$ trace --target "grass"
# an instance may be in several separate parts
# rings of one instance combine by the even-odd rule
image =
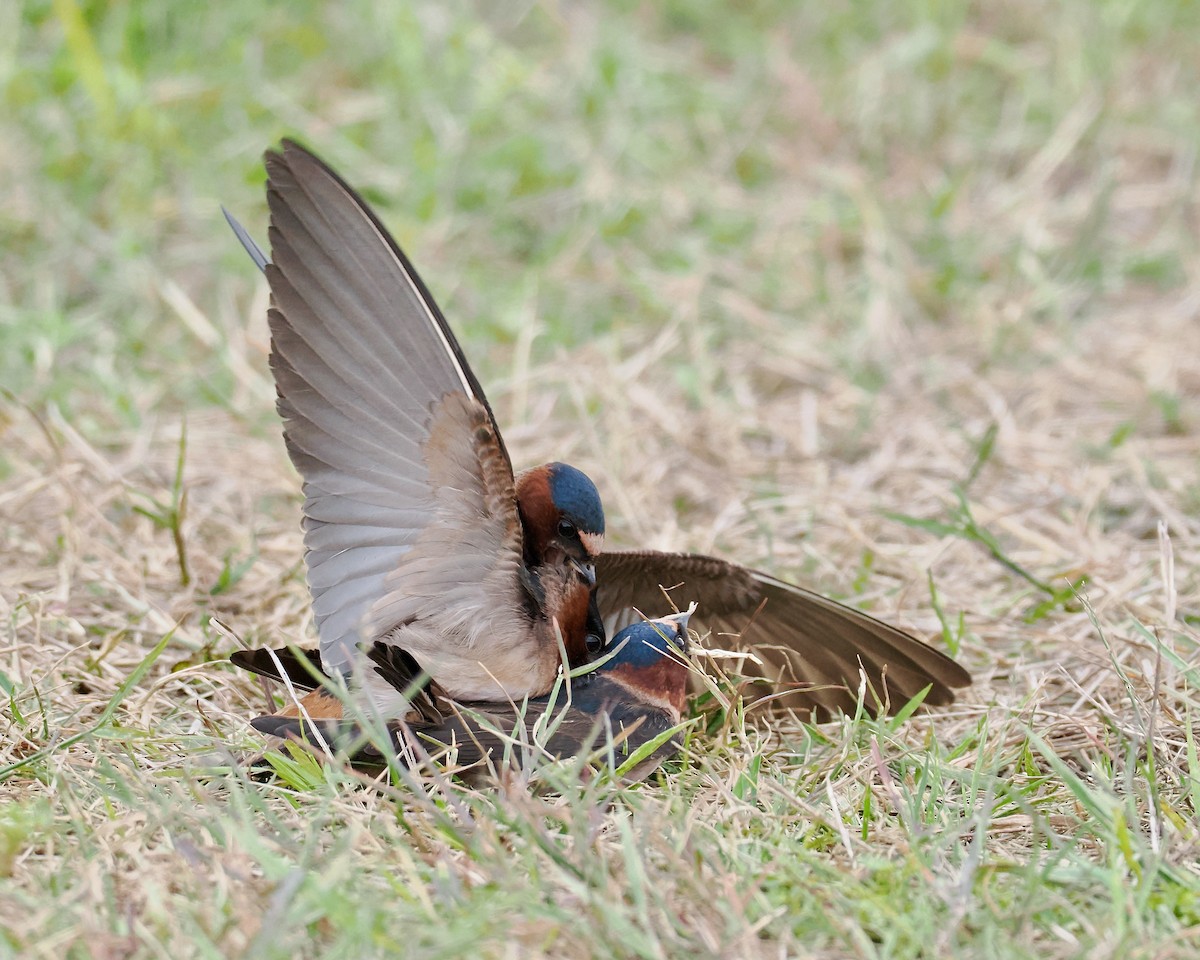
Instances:
[[[796,3],[528,4],[516,9],[424,4],[237,6],[27,0],[0,10],[0,251],[0,898],[0,957],[448,956],[1191,957],[1200,941],[1197,619],[1200,615],[1200,226],[1195,159],[1200,7],[1187,2]],[[220,202],[263,235],[261,150],[286,134],[307,140],[376,202],[458,328],[520,464],[567,458],[598,480],[616,543],[715,551],[834,593],[957,650],[977,680],[957,706],[897,723],[856,718],[817,728],[732,715],[700,735],[657,782],[631,788],[554,767],[481,793],[437,780],[364,791],[348,772],[296,759],[273,784],[249,780],[245,764],[262,746],[245,721],[263,707],[257,687],[222,663],[232,644],[207,622],[216,613],[253,644],[303,638],[309,630],[295,488],[272,411],[263,285],[221,222]]]

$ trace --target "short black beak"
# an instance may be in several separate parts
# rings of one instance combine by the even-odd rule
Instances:
[[[588,561],[581,561],[573,558],[568,561],[588,586],[594,588],[596,583],[596,574],[595,563]]]

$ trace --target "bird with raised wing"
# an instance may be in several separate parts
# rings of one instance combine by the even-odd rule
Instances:
[[[286,446],[303,482],[306,561],[322,661],[327,669],[353,675],[363,645],[380,643],[404,649],[449,696],[473,700],[502,700],[546,693],[558,675],[563,649],[569,664],[580,665],[602,648],[605,637],[594,599],[594,564],[604,542],[604,516],[598,492],[583,472],[560,462],[535,467],[516,476],[490,406],[441,313],[411,265],[363,201],[327,166],[297,145],[285,142],[282,152],[266,155],[271,261],[249,244],[270,285],[271,368],[274,372]],[[403,699],[373,671],[362,670],[355,686],[385,712],[405,710]]]
[[[681,723],[686,705],[689,677],[688,610],[681,614],[630,624],[614,637],[605,654],[590,670],[551,694],[520,701],[453,701],[435,684],[423,685],[417,661],[398,647],[377,642],[369,652],[370,670],[410,702],[406,715],[384,720],[391,757],[364,733],[362,724],[346,717],[344,701],[323,669],[319,651],[268,650],[238,651],[230,658],[236,665],[270,679],[285,682],[291,691],[308,691],[276,713],[256,718],[251,724],[261,732],[335,752],[344,751],[352,765],[368,768],[383,766],[391,759],[412,767],[427,757],[452,762],[454,772],[468,778],[495,771],[506,756],[519,764],[567,757],[594,750],[620,765],[649,743],[647,755],[634,761],[626,777],[640,780],[678,750],[679,740],[670,732]]]
[[[664,588],[677,606],[700,601],[695,625],[729,635],[721,642],[751,649],[759,662],[747,671],[759,678],[745,693],[819,719],[856,706],[864,680],[868,711],[896,709],[924,691],[926,705],[947,704],[971,676],[955,661],[914,637],[854,609],[740,565],[706,556],[647,551],[604,552],[604,512],[595,485],[577,469],[554,462],[515,475],[494,415],[448,324],[414,268],[367,204],[329,167],[295,142],[285,141],[281,151],[267,153],[270,259],[228,214],[232,228],[271,284],[271,357],[287,449],[303,480],[306,558],[322,663],[327,671],[348,675],[383,715],[403,716],[408,702],[374,670],[354,669],[379,645],[401,649],[451,698],[490,702],[548,693],[563,659],[576,668],[600,651],[607,635],[665,607]]]

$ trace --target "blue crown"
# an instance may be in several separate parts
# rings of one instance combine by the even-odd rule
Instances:
[[[604,513],[599,493],[593,482],[581,471],[569,465],[555,462],[549,465],[549,485],[551,497],[555,506],[575,523],[582,532],[603,534],[605,530]]]
[[[643,621],[631,625],[620,631],[608,644],[608,649],[617,651],[613,657],[605,666],[628,665],[638,667],[650,666],[663,657],[675,655],[675,651],[687,652],[686,614],[677,627],[673,622]]]

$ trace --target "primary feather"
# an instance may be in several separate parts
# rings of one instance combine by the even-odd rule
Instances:
[[[282,152],[267,154],[271,262],[264,265],[271,288],[272,363],[287,449],[303,480],[306,560],[323,665],[330,671],[352,672],[362,644],[379,640],[406,648],[448,690],[463,697],[517,697],[549,689],[559,664],[552,623],[532,611],[523,590],[523,542],[511,464],[493,414],[450,329],[414,269],[368,207],[330,168],[300,146],[285,140]],[[401,709],[388,691],[367,689],[378,707]]]

